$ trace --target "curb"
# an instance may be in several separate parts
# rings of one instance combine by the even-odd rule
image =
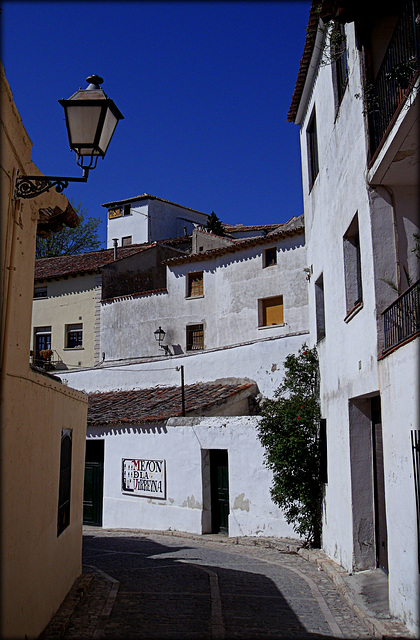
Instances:
[[[82,574],[76,579],[67,595],[63,601],[55,614],[38,638],[38,640],[56,640],[63,637],[76,610],[83,600],[92,586],[94,581],[94,576],[91,574]]]
[[[372,617],[360,606],[356,603],[352,594],[352,590],[344,580],[343,576],[350,575],[340,565],[329,559],[323,551],[300,548],[297,553],[306,560],[316,564],[321,570],[325,572],[335,585],[352,610],[364,623],[373,636],[382,640],[388,640],[392,638],[415,638],[408,631],[401,621],[395,618],[389,618],[385,620],[381,620]]]

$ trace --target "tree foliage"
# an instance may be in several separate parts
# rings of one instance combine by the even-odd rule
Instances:
[[[98,250],[102,244],[98,236],[98,230],[102,219],[93,217],[87,215],[87,211],[81,208],[81,203],[76,207],[71,203],[80,220],[79,226],[73,228],[65,227],[60,231],[52,234],[47,238],[36,237],[36,259],[66,255],[71,255]]]
[[[258,436],[265,449],[265,459],[267,466],[273,471],[272,500],[283,510],[287,522],[293,526],[295,532],[306,539],[307,543],[313,546],[320,546],[322,504],[321,453],[319,432],[320,418],[318,358],[316,350],[303,345],[297,355],[293,354],[286,357],[284,365],[285,375],[283,382],[275,393],[274,399],[267,400],[263,403],[261,413],[262,417],[258,429]]]
[[[219,236],[223,236],[225,235],[224,228],[222,223],[213,210],[212,212],[208,219],[206,229],[214,234]]]

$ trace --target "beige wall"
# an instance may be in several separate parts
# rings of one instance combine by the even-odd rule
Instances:
[[[86,396],[30,369],[29,361],[36,227],[40,208],[60,206],[64,210],[67,202],[64,196],[54,192],[29,200],[13,200],[14,180],[17,168],[23,174],[40,174],[30,159],[32,144],[22,124],[3,70],[0,65],[1,97],[0,163],[1,169],[1,290],[2,298],[1,321],[1,449],[2,457],[0,470],[1,540],[1,618],[0,637],[7,638],[37,637],[61,603],[81,569],[82,500],[87,406]],[[62,428],[72,429],[73,439],[71,505],[70,526],[57,538],[57,518],[61,433]]]
[[[101,281],[99,273],[90,275],[73,277],[65,279],[48,281],[36,281],[35,286],[47,287],[48,298],[33,299],[31,342],[31,349],[34,349],[34,331],[36,327],[51,326],[51,348],[56,352],[51,359],[56,360],[58,355],[66,366],[64,368],[92,367],[99,359],[98,342],[95,346],[95,324],[96,316],[100,313]],[[66,324],[83,324],[83,344],[82,348],[69,349],[65,348]]]

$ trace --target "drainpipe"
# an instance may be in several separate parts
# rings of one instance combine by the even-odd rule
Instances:
[[[117,255],[118,239],[116,238],[113,239],[114,256],[114,260],[117,260]]]

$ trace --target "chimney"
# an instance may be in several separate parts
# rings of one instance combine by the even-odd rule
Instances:
[[[114,256],[114,260],[117,260],[117,255],[118,239],[116,238],[113,239]]]

